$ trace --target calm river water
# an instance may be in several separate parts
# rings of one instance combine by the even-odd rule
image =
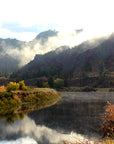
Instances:
[[[19,116],[15,116],[17,117],[12,121],[8,119],[7,114],[5,119],[5,116],[0,116],[0,144],[58,144],[65,140],[73,141],[75,139],[82,139],[86,138],[95,139],[99,139],[100,137],[100,128],[102,124],[102,120],[101,116],[104,112],[104,107],[109,100],[112,103],[114,103],[114,94],[113,92],[107,93],[109,92],[98,92],[91,92],[87,93],[83,92],[61,92],[62,94],[62,99],[60,100],[55,104],[49,107],[43,109],[30,111],[27,114],[27,110],[23,109],[24,116],[23,117],[21,112],[21,119],[23,120],[18,119]],[[11,110],[10,115],[10,116],[14,117],[14,112],[13,114]],[[19,107],[17,111],[17,109],[13,110],[16,111],[15,113],[18,113],[19,109]]]

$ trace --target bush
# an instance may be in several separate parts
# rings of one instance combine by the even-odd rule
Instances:
[[[88,87],[84,87],[82,91],[86,92],[95,91],[96,91],[96,89],[92,87],[86,86]]]
[[[22,81],[18,83],[14,82],[11,82],[7,85],[6,90],[9,92],[13,90],[27,90],[27,86],[26,88],[24,81]]]
[[[113,105],[109,103],[108,103],[105,109],[105,113],[103,117],[104,122],[103,123],[102,128],[101,126],[102,135],[103,139],[104,137],[108,137],[114,139],[114,103]]]
[[[27,86],[26,88],[24,81],[25,80],[19,82],[19,90],[27,90]]]
[[[49,86],[48,82],[44,82],[46,83],[43,83],[43,87],[48,88],[49,88]]]
[[[54,84],[54,81],[52,77],[49,77],[48,80],[49,87],[53,88]]]
[[[6,90],[5,86],[1,86],[0,89],[0,91],[5,91]]]
[[[110,92],[114,92],[114,88],[110,88],[109,91]]]
[[[59,78],[58,77],[55,81],[54,79],[54,87],[57,88],[63,88],[64,86],[64,80]]]
[[[42,79],[38,79],[36,83],[36,86],[41,88],[42,86],[43,88],[43,80]]]
[[[13,90],[18,90],[19,88],[19,84],[15,82],[11,82],[7,85],[6,90],[9,92]]]

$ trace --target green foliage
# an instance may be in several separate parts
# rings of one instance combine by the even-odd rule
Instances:
[[[87,86],[85,87],[65,87],[61,90],[63,91],[74,92],[85,92],[96,91],[96,89],[92,87]]]
[[[54,87],[57,88],[63,88],[64,86],[64,80],[59,78],[58,77],[55,81],[54,79]]]
[[[17,103],[18,102],[14,99],[13,98],[13,93],[12,92],[8,92],[4,91],[5,92],[0,92],[0,106],[4,106],[8,105],[6,106],[11,105],[16,105]]]
[[[52,77],[50,77],[49,76],[48,81],[49,86],[53,88],[54,84],[54,81]]]
[[[24,81],[25,80],[19,82],[19,90],[27,90],[27,86],[26,88]]]
[[[86,82],[88,80],[88,76],[86,72],[82,72],[79,79],[80,79],[80,85],[82,85],[83,86]]]
[[[24,83],[24,81],[20,81],[19,83],[13,82],[11,82],[7,85],[6,90],[9,92],[13,90],[27,90],[27,88]]]
[[[12,91],[13,90],[18,90],[19,88],[19,84],[15,82],[10,82],[7,86],[6,88],[8,92]]]
[[[66,79],[64,79],[64,86],[67,87],[68,87],[68,80]]]
[[[44,82],[46,83],[43,83],[43,87],[48,88],[49,88],[49,86],[48,82]]]
[[[84,66],[84,71],[87,72],[91,72],[92,70],[91,61],[89,60],[84,64],[83,68]]]
[[[83,88],[82,91],[86,92],[95,91],[96,91],[96,89],[92,87],[87,86]]]
[[[36,86],[40,88],[43,87],[43,80],[42,79],[38,79],[36,83]]]

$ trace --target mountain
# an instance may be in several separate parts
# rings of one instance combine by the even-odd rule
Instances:
[[[20,68],[28,63],[32,60],[33,60],[36,54],[40,55],[40,54],[44,55],[45,53],[47,58],[48,56],[47,52],[53,51],[52,53],[54,53],[54,50],[56,51],[55,53],[59,53],[59,51],[63,51],[64,48],[66,52],[66,49],[66,47],[69,49],[69,46],[63,46],[61,43],[61,36],[59,39],[58,34],[60,32],[50,30],[39,33],[36,37],[36,38],[29,42],[25,42],[14,39],[0,39],[0,62],[3,63],[4,61],[4,64],[0,64],[0,72],[12,72]],[[102,43],[105,39],[106,38],[101,38],[93,41],[89,41],[89,40],[84,42],[78,46],[74,47],[72,51],[70,51],[71,55],[75,56],[76,53],[76,55],[82,53],[87,50],[90,49],[92,49]],[[77,35],[78,34],[84,30],[76,30]],[[70,59],[69,54],[68,55],[69,60],[66,60],[67,61],[71,60]],[[67,53],[69,53],[69,50],[68,51],[67,49]],[[64,56],[65,55],[61,53],[61,55],[62,55]],[[56,50],[57,48],[57,52]],[[50,53],[49,55],[51,55]],[[57,57],[59,57],[58,55]],[[65,60],[65,58],[63,59]],[[56,55],[55,56],[56,58]]]
[[[42,45],[43,44],[47,41],[49,37],[52,37],[57,36],[58,32],[56,31],[49,30],[47,31],[42,32],[36,36],[35,40],[41,40]]]
[[[8,39],[10,38],[6,39],[1,39],[0,37],[0,72],[3,73],[10,72],[14,71],[19,68],[20,59],[18,59],[17,55],[14,54],[16,54],[16,50],[18,51],[23,49],[23,48],[26,44],[27,43],[14,39]]]
[[[35,54],[38,53],[43,53],[44,49],[43,50],[41,46],[45,45],[44,43],[49,40],[47,39],[50,37],[52,37],[57,35],[57,32],[49,30],[44,32],[43,32],[37,35],[35,39],[30,42],[25,42],[14,39],[9,39],[11,38],[5,39],[0,38],[0,64],[1,62],[0,67],[0,72],[2,72],[2,73],[7,71],[8,72],[12,72],[21,66],[25,65],[27,62],[31,61]],[[40,44],[41,45],[40,48],[37,48],[37,52],[34,52],[34,48],[36,44]],[[26,55],[26,51],[28,51],[28,53],[31,53],[32,49],[33,50],[33,54],[29,57],[30,54],[29,55]],[[46,51],[46,46],[45,49]]]
[[[2,56],[0,56],[0,72],[3,73],[15,71],[17,68],[18,70],[18,66],[19,62],[17,59],[15,59],[12,57],[6,54]]]
[[[90,49],[90,48],[85,50],[83,49],[82,44],[71,49],[67,47],[62,49],[62,47],[50,52],[43,55],[36,55],[34,59],[34,60],[29,63],[16,73],[13,74],[12,77],[17,77],[20,79],[27,79],[39,77],[44,77],[42,76],[49,77],[51,76],[56,77],[62,77],[73,78],[77,76],[77,75],[81,75],[85,72],[87,74],[95,73],[99,74],[102,71],[114,72],[114,33],[106,40],[105,40],[100,44],[94,48]],[[79,50],[82,46],[82,50],[80,52]]]

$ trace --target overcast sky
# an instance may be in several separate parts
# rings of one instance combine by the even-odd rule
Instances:
[[[71,31],[75,29],[83,29],[89,33],[91,33],[95,35],[106,34],[114,31],[114,0],[0,0],[0,37],[3,38],[15,38],[28,41],[33,39],[39,32],[44,31],[50,29],[54,30],[52,29],[63,31]]]

